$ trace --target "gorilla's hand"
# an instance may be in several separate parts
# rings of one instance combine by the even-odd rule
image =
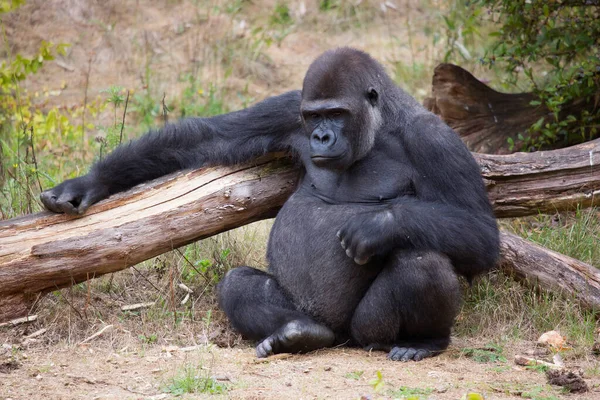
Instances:
[[[395,218],[390,210],[363,213],[355,216],[345,223],[337,233],[337,237],[340,239],[341,245],[346,251],[346,254],[358,264],[363,265],[367,263],[374,254],[383,254],[389,251],[393,246],[395,234],[394,223]]]
[[[65,213],[75,215],[82,214],[93,204],[109,196],[108,188],[101,184],[88,175],[67,180],[55,187],[41,193],[40,198],[45,207],[52,212],[61,213]]]

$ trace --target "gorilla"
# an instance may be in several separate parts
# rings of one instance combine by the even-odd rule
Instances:
[[[271,230],[268,248],[268,272],[244,266],[231,270],[218,285],[219,303],[238,332],[258,342],[256,350],[258,358],[282,352],[305,352],[344,343],[388,352],[389,360],[420,360],[446,350],[461,298],[459,277],[471,278],[494,267],[499,251],[498,229],[476,161],[454,131],[393,83],[381,65],[364,52],[347,47],[326,51],[310,65],[301,89],[267,99],[247,109],[213,117],[187,119],[152,132],[113,151],[109,156],[93,165],[88,175],[66,181],[41,195],[42,203],[51,211],[82,215],[91,204],[135,185],[175,171],[209,165],[229,165],[246,161],[268,152],[287,151],[295,155],[303,170],[298,188],[281,209]]]

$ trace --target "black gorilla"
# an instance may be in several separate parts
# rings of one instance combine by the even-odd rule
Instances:
[[[381,65],[359,50],[343,48],[326,52],[314,61],[307,73],[302,90],[267,99],[245,110],[209,118],[185,120],[147,135],[116,150],[105,159],[94,165],[88,175],[67,181],[41,195],[42,201],[50,211],[80,214],[97,201],[142,182],[182,169],[217,164],[235,164],[271,151],[288,150],[297,156],[305,170],[298,188],[278,214],[270,236],[268,252],[269,273],[243,266],[230,271],[219,285],[219,301],[235,328],[249,338],[258,340],[257,355],[262,357],[281,352],[302,352],[346,342],[374,349],[387,350],[392,360],[420,360],[448,347],[451,328],[460,305],[459,274],[468,279],[493,267],[499,252],[498,231],[477,165],[455,132],[394,84]]]

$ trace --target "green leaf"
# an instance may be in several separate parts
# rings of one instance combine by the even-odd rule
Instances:
[[[456,29],[456,27],[453,21],[448,18],[449,17],[443,16],[443,18],[448,28],[448,29],[452,31]]]
[[[478,393],[472,392],[464,395],[461,399],[462,400],[484,400],[484,396]]]

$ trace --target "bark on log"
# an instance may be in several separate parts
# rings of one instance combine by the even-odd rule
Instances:
[[[91,207],[83,218],[45,213],[0,222],[0,321],[24,315],[37,294],[53,290],[125,268],[162,253],[208,236],[261,219],[273,217],[295,188],[298,172],[281,158],[271,161],[267,158],[248,166],[232,168],[210,168],[166,177],[112,197]],[[505,156],[475,154],[480,166],[498,217],[508,217],[550,212],[600,204],[600,139],[573,148],[541,153],[521,153]]]
[[[258,220],[273,217],[295,188],[299,172],[291,168],[289,162],[279,159],[269,162],[275,157],[269,157],[252,165],[233,168],[210,168],[172,175],[117,195],[94,206],[82,218],[45,212],[0,222],[0,322],[25,315],[38,294],[54,290],[125,268],[188,243]]]
[[[572,210],[600,205],[600,138],[572,147],[551,151],[528,153],[517,153],[506,155],[473,154],[480,166],[490,199],[494,207],[496,216],[500,218],[524,216],[539,213],[554,213],[558,211]]]
[[[553,121],[552,113],[544,105],[532,106],[530,102],[538,98],[531,93],[508,94],[496,91],[483,83],[461,67],[451,64],[440,64],[435,68],[432,83],[432,95],[424,101],[425,107],[438,115],[459,134],[469,149],[474,152],[494,154],[506,154],[513,153],[507,140],[510,136],[514,143],[514,149],[518,150],[522,148],[523,142],[518,139],[518,134],[524,132],[542,117]],[[588,100],[580,99],[564,106],[560,116],[580,115],[583,110],[595,111],[597,104],[597,99]],[[585,141],[580,135],[571,135],[568,141],[556,143],[553,148],[570,146]]]
[[[528,284],[566,295],[577,301],[584,307],[596,310],[600,310],[600,270],[583,262],[547,249],[510,233],[501,232],[501,259],[499,266],[504,273]]]

